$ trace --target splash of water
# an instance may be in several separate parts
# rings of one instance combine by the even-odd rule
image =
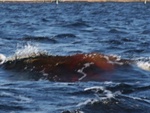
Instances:
[[[99,86],[93,86],[95,87],[85,88],[84,91],[93,91],[98,99],[99,100],[101,101],[102,100],[110,99],[115,97],[115,93],[114,95],[110,90],[105,89],[105,87]],[[100,92],[101,92],[101,93],[100,94]]]
[[[136,61],[136,63],[137,67],[138,67],[144,70],[149,71],[150,71],[150,58],[146,58],[142,57],[140,59],[139,57]]]
[[[40,49],[36,46],[30,45],[32,44],[28,44],[26,45],[21,48],[16,50],[15,54],[7,58],[7,60],[11,60],[20,59],[32,57],[43,55],[47,55],[47,51],[44,51]]]
[[[93,105],[95,103],[103,102],[105,104],[109,103],[109,99],[110,101],[113,97],[114,99],[117,94],[118,96],[118,92],[113,93],[112,91],[106,89],[105,87],[101,86],[92,86],[94,87],[85,88],[84,91],[89,91],[93,92],[96,97],[97,98],[91,99],[89,99],[84,102],[78,104],[77,106],[81,106],[79,107],[87,105]]]

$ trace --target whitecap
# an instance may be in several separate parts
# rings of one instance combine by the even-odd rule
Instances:
[[[93,104],[100,101],[96,99],[89,99],[83,102],[79,102],[81,103],[77,104],[77,107],[86,106],[84,105]]]
[[[150,62],[138,61],[136,64],[138,65],[136,66],[144,70],[149,71],[150,71]]]
[[[140,57],[142,58],[135,59],[135,63],[137,66],[138,67],[144,70],[149,71],[150,71],[150,58],[148,57],[149,58],[144,57]]]
[[[85,88],[84,91],[90,91],[94,92],[95,95],[99,101],[105,100],[113,98],[115,98],[115,97],[118,93],[113,92],[115,93],[111,92],[113,91],[108,90],[104,87],[100,86],[92,86],[94,87]]]
[[[94,87],[85,88],[84,91],[86,91],[93,90],[91,91],[95,90],[93,91],[98,90],[104,90],[105,88],[101,86],[92,86]]]
[[[48,54],[47,51],[44,51],[39,48],[37,47],[39,46],[30,45],[32,44],[28,44],[16,50],[15,54],[11,56],[10,55],[7,59],[7,62],[9,60],[13,60],[26,58],[39,56],[42,55],[47,55]]]

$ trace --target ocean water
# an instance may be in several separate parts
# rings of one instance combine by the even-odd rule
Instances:
[[[108,79],[99,81],[87,80],[89,81],[65,82],[60,82],[50,81],[42,78],[37,80],[26,78],[26,76],[30,76],[30,73],[22,72],[16,72],[1,68],[0,69],[0,113],[116,113],[114,112],[123,113],[150,113],[150,34],[150,4],[138,3],[102,3],[73,2],[69,3],[60,3],[57,5],[54,3],[0,3],[0,53],[4,54],[8,59],[16,56],[28,58],[30,56],[43,52],[53,56],[66,56],[84,53],[97,53],[116,56],[122,59],[135,60],[137,65],[124,66],[115,70],[115,73],[109,73],[112,77]]]

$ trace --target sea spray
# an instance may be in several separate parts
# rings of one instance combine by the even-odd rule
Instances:
[[[150,71],[150,58],[148,57],[149,58],[143,57],[136,59],[136,63],[137,67],[138,67],[144,70],[149,71]]]
[[[42,55],[47,55],[48,54],[46,50],[42,51],[44,50],[42,50],[37,46],[29,44],[28,44],[24,46],[22,46],[22,47],[18,49],[18,47],[14,55],[11,56],[6,59],[9,60],[22,59],[25,58],[34,57]]]

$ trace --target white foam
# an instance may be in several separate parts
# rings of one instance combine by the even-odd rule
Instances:
[[[114,98],[115,98],[115,95],[121,94],[117,92],[112,93],[110,90],[105,89],[105,87],[99,86],[92,86],[94,87],[85,88],[84,91],[91,91],[95,93],[93,94],[97,97],[94,99],[89,99],[84,102],[78,104],[77,106],[82,107],[80,106],[84,106],[90,104],[91,105],[98,102],[104,102],[102,103],[107,104],[109,101],[109,99]]]
[[[6,61],[6,57],[2,54],[0,54],[0,65],[4,63]]]
[[[150,71],[150,57],[142,57],[134,59],[135,60],[135,64],[138,65],[136,66],[144,70],[149,71]]]
[[[139,61],[136,63],[138,65],[136,66],[144,70],[150,71],[150,62]]]
[[[7,58],[7,60],[12,60],[25,58],[38,56],[43,54],[47,54],[47,52],[45,51],[40,50],[37,46],[33,46],[33,45],[28,44],[19,49],[17,49],[14,55]]]
[[[86,77],[87,75],[83,70],[93,64],[94,63],[86,63],[85,63],[83,68],[82,66],[82,68],[77,70],[77,72],[83,74],[83,76],[78,79],[80,81]]]
[[[121,56],[119,56],[111,54],[110,56],[114,58],[116,60],[112,61],[108,58],[108,63],[112,64],[123,65],[125,63],[121,62],[118,62],[121,60]]]
[[[117,59],[116,60],[116,61],[120,61],[121,60],[121,56],[116,55],[112,54],[109,56],[111,56]]]
[[[85,88],[84,91],[95,90],[104,90],[104,87],[100,86],[92,86],[94,87]]]
[[[104,84],[109,85],[113,84],[113,82],[111,81],[105,81]]]
[[[96,94],[94,95],[99,99],[97,100],[101,100],[99,101],[110,99],[115,97],[116,93],[113,94],[110,90],[108,90],[101,86],[93,86],[95,87],[85,88],[84,91],[92,91]],[[100,94],[100,92],[101,92],[101,93]]]
[[[100,102],[96,99],[89,99],[84,102],[80,102],[82,103],[77,104],[77,108],[78,107],[84,106],[89,104],[93,104],[97,102]]]
[[[114,95],[111,91],[107,90],[104,91],[104,92],[107,98],[109,98],[109,99],[114,97]]]
[[[100,101],[107,100],[113,98],[115,98],[115,94],[114,94],[110,91],[105,89],[102,93],[95,93],[95,95],[98,99]]]

